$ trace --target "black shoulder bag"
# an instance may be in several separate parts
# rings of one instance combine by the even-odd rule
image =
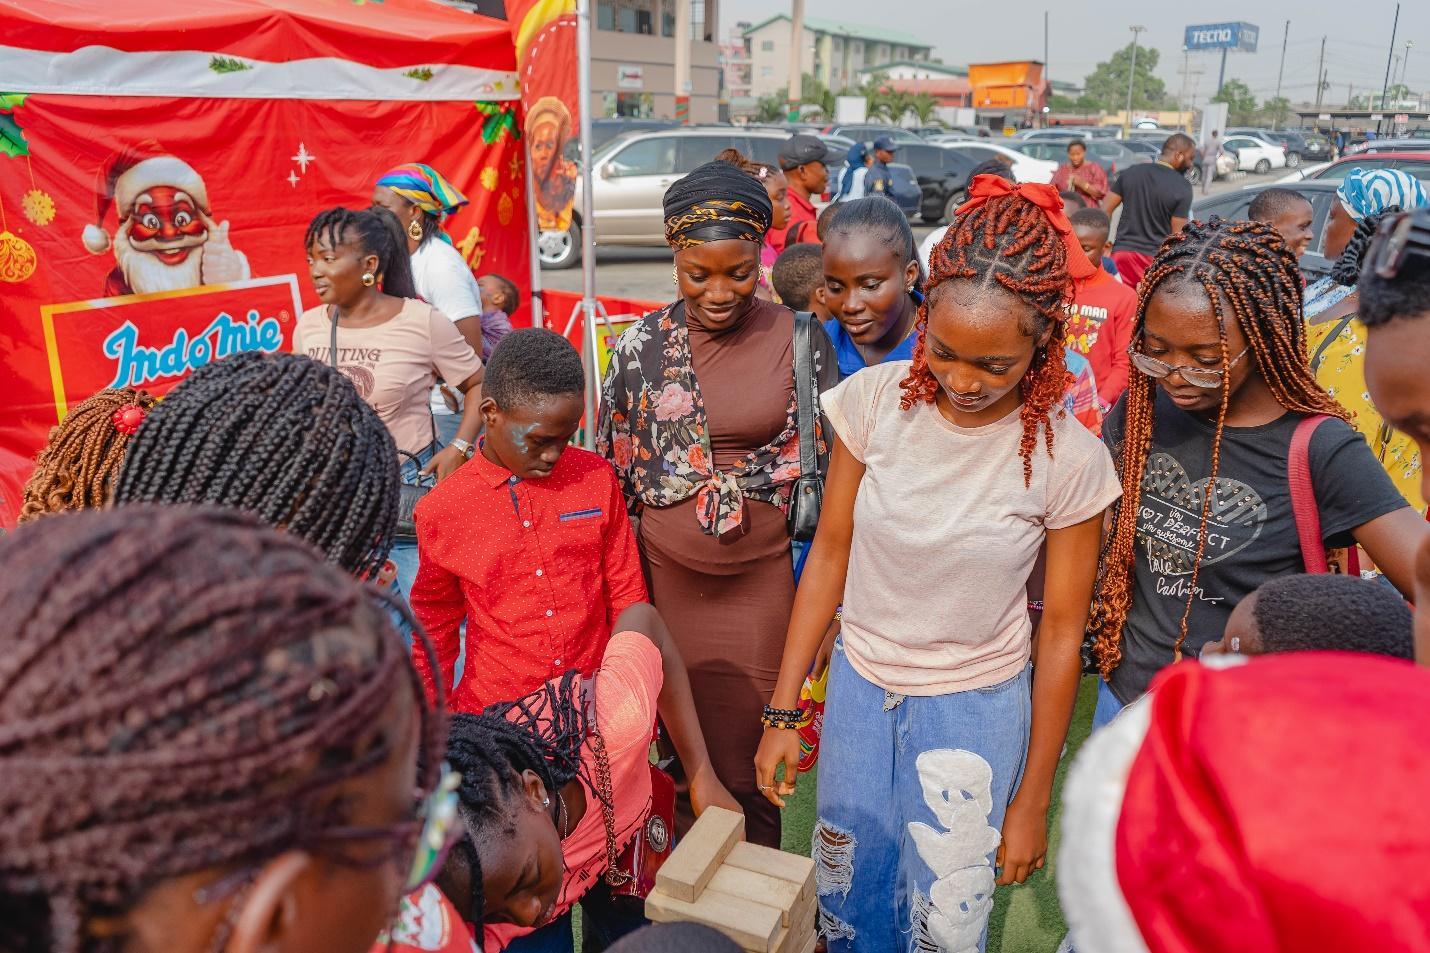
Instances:
[[[394,538],[398,540],[415,541],[416,535],[414,508],[436,483],[435,475],[429,478],[431,482],[424,484],[423,479],[419,474],[417,485],[400,482],[399,489],[398,512]],[[337,333],[338,327],[335,307],[330,307],[328,316],[330,321],[330,363],[334,370],[341,373],[337,357]],[[413,462],[420,469],[422,464],[417,456],[399,449],[397,453],[400,461],[405,458]],[[437,439],[434,419],[432,422],[433,444]]]
[[[801,476],[793,484],[787,512],[787,526],[792,541],[808,542],[814,538],[822,504],[823,478],[819,471],[815,422],[815,405],[816,401],[812,327],[816,316],[809,312],[796,312],[793,336],[794,368],[800,467]]]

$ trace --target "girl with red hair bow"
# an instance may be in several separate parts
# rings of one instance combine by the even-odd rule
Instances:
[[[1061,408],[1067,381],[1063,342],[1072,275],[1089,268],[1053,189],[980,175],[933,258],[927,298],[919,308],[914,357],[867,368],[824,395],[822,405],[836,434],[819,527],[795,602],[782,664],[756,760],[758,785],[778,805],[794,790],[800,742],[787,717],[829,620],[842,600],[842,634],[831,659],[813,848],[822,927],[831,950],[981,949],[995,884],[1020,883],[1045,862],[1050,791],[1074,702],[1103,514],[1121,492],[1111,458],[1095,437]],[[1048,580],[1036,659],[1027,607],[1026,579],[1045,545]]]

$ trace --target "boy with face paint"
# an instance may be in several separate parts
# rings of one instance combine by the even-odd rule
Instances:
[[[610,465],[594,453],[566,446],[580,425],[584,407],[584,375],[580,356],[562,336],[543,329],[521,329],[505,337],[492,353],[481,408],[486,430],[477,452],[467,464],[425,496],[415,510],[420,566],[410,599],[413,610],[434,641],[440,673],[418,665],[430,691],[436,678],[453,690],[452,711],[476,711],[494,702],[519,697],[575,667],[587,678],[595,672],[611,633],[610,622],[627,606],[646,600],[646,589],[624,500]],[[465,665],[457,671],[463,622],[466,626]]]

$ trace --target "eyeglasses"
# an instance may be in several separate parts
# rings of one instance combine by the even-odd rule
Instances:
[[[1249,347],[1232,359],[1225,368],[1211,368],[1186,365],[1174,366],[1138,351],[1135,345],[1128,348],[1128,353],[1131,364],[1141,373],[1151,378],[1163,379],[1177,372],[1187,384],[1204,389],[1218,388],[1222,385],[1224,376],[1242,360],[1249,351]]]
[[[1386,217],[1379,225],[1368,255],[1370,266],[1376,276],[1386,280],[1394,279],[1408,259],[1415,256],[1430,258],[1430,215],[1423,212],[1403,212]]]

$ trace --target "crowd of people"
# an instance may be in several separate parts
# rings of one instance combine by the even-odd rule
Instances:
[[[624,332],[599,383],[568,341],[547,329],[510,329],[519,294],[507,278],[472,275],[441,227],[465,198],[433,168],[413,162],[378,179],[368,207],[325,210],[302,237],[319,306],[300,317],[290,354],[242,354],[198,369],[159,401],[136,389],[102,391],[73,408],[37,459],[16,531],[0,542],[0,605],[14,622],[0,682],[0,952],[574,950],[577,917],[584,950],[733,950],[718,933],[687,925],[647,926],[640,903],[653,853],[711,806],[743,812],[749,840],[778,848],[784,809],[817,759],[815,877],[822,948],[836,951],[983,950],[996,887],[1023,882],[1050,862],[1049,813],[1083,674],[1098,676],[1093,735],[1068,776],[1057,884],[1076,950],[1430,949],[1430,839],[1415,810],[1430,769],[1430,625],[1411,605],[1430,596],[1430,538],[1420,457],[1430,438],[1430,201],[1409,175],[1355,170],[1341,187],[1325,244],[1336,271],[1307,288],[1296,260],[1311,239],[1309,207],[1294,193],[1268,189],[1243,222],[1189,221],[1191,140],[1172,135],[1160,160],[1107,179],[1071,151],[1066,182],[1028,185],[997,160],[973,177],[964,206],[920,248],[904,214],[880,192],[880,163],[854,153],[831,206],[824,144],[797,134],[768,166],[728,151],[675,182],[664,197],[676,298]],[[570,446],[597,383],[596,452]]]

